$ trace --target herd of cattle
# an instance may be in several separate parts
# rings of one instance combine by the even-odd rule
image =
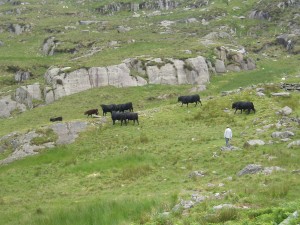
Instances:
[[[138,115],[138,113],[133,112],[133,106],[132,102],[127,102],[129,103],[121,104],[111,104],[107,105],[103,104],[100,105],[102,109],[102,115],[105,116],[108,112],[109,114],[110,112],[113,123],[114,126],[116,120],[120,121],[122,126],[124,122],[126,126],[131,119],[135,125],[136,121],[138,125],[139,124]],[[252,109],[255,114],[255,110],[256,111],[252,102],[246,101],[240,101],[238,102],[234,102],[232,105],[232,109],[235,109],[235,114],[237,110],[245,111],[248,110],[248,115]],[[194,94],[196,95],[180,96],[178,98],[178,102],[181,102],[182,107],[184,103],[188,106],[189,103],[195,103],[195,107],[199,102],[202,106],[202,103],[198,94]],[[88,116],[87,117],[95,115],[99,115],[99,113],[98,109],[90,109],[83,113]],[[62,117],[58,117],[54,117],[50,118],[50,121],[53,122],[58,121],[62,121]]]

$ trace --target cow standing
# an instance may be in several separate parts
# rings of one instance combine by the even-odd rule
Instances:
[[[121,127],[123,124],[124,121],[126,125],[126,121],[125,114],[123,112],[119,112],[113,111],[111,114],[112,122],[113,120],[113,125],[114,125],[116,120],[121,121]]]
[[[130,112],[126,112],[124,113],[125,115],[125,124],[127,124],[127,119],[128,121],[131,120],[134,122],[134,125],[136,121],[139,126],[138,113]]]
[[[99,105],[101,106],[103,112],[103,116],[107,114],[108,112],[112,113],[114,111],[118,111],[117,109],[117,105],[115,104],[106,105],[104,104]]]
[[[129,110],[127,111],[132,112],[133,112],[133,106],[132,102],[128,102],[123,104],[118,104],[116,109],[118,110],[116,111],[123,112]]]
[[[200,99],[200,96],[197,94],[193,95],[187,96],[179,96],[178,98],[178,102],[181,102],[182,103],[181,107],[182,106],[184,105],[182,104],[187,104],[187,108],[189,103],[196,103],[195,106],[197,106],[198,101],[202,106],[202,103]]]
[[[253,102],[246,102],[241,101],[237,102],[234,102],[232,105],[232,109],[235,109],[234,115],[235,114],[237,110],[241,110],[241,114],[243,110],[247,110],[248,111],[248,115],[252,109],[253,110],[255,114],[256,111],[254,107],[254,106]]]

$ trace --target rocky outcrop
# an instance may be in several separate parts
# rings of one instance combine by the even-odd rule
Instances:
[[[170,0],[156,0],[154,1],[146,1],[139,3],[133,3],[115,2],[96,8],[96,11],[102,14],[113,14],[113,13],[126,10],[127,11],[135,11],[133,12],[140,10],[165,10],[174,9],[179,6],[179,2],[178,1]]]
[[[17,71],[15,75],[15,80],[19,83],[29,79],[31,77],[31,73],[27,71]]]
[[[224,60],[228,63],[232,60],[236,62],[237,71],[244,69],[255,68],[255,64],[249,59],[244,59],[243,55],[225,50],[221,50],[218,56],[222,59],[217,59],[214,65],[201,56],[185,59],[174,59],[170,58],[166,59],[156,58],[142,59],[132,58],[124,60],[121,64],[104,67],[99,67],[83,68],[72,71],[70,67],[61,68],[55,67],[49,68],[44,75],[46,85],[42,89],[39,83],[19,87],[13,97],[16,103],[23,105],[30,109],[44,103],[48,104],[63,97],[93,88],[100,88],[106,86],[112,86],[120,88],[124,87],[143,86],[149,84],[161,84],[172,85],[191,84],[196,86],[195,91],[204,90],[210,79],[210,72],[219,73],[225,73],[230,67],[226,68]],[[20,82],[29,77],[28,73],[21,72],[16,74],[16,79]],[[6,109],[1,112],[6,117],[10,116],[11,109]]]
[[[26,25],[20,24],[11,24],[8,29],[10,32],[15,34],[18,35],[22,34],[24,32],[30,32],[31,30],[31,25],[27,24]]]
[[[43,98],[39,83],[35,83],[35,84],[24,86],[19,87],[16,91],[15,96],[15,100],[19,103],[26,105],[30,109],[36,106],[34,102],[35,101],[43,101]]]
[[[271,17],[269,13],[264,11],[258,10],[253,10],[255,11],[251,11],[249,15],[249,18],[252,19],[267,20],[271,19]]]
[[[207,65],[205,59],[201,56],[184,60],[174,59],[163,60],[159,58],[146,60],[142,61],[137,59],[127,59],[122,64],[105,67],[92,67],[88,69],[79,69],[71,72],[67,72],[67,68],[50,68],[44,75],[46,82],[49,86],[44,90],[46,103],[51,102],[62,97],[83,91],[93,88],[97,88],[110,85],[117,87],[142,86],[148,84],[167,84],[171,85],[184,84],[193,84],[197,85],[206,84],[210,78]]]
[[[46,127],[41,130],[36,130],[23,134],[15,132],[7,135],[0,138],[0,153],[5,151],[8,149],[12,149],[12,153],[6,158],[0,161],[0,165],[3,164],[7,164],[12,162],[29,156],[38,154],[40,150],[47,148],[52,148],[56,145],[69,144],[75,141],[81,131],[82,132],[87,128],[88,124],[87,122],[77,121],[72,122],[64,123],[59,123]],[[49,138],[51,132],[54,133],[52,138]],[[41,140],[43,141],[36,141]]]
[[[240,176],[242,176],[246,174],[255,174],[262,171],[263,169],[264,168],[260,165],[252,164],[250,164],[248,165],[240,171],[239,171],[237,175]]]
[[[43,54],[48,56],[52,56],[54,53],[55,48],[59,45],[59,41],[57,41],[55,37],[50,37],[46,39],[45,38],[42,48],[42,52]]]
[[[279,132],[273,132],[271,135],[272,138],[282,138],[280,139],[288,138],[294,136],[294,133],[290,131],[285,131],[281,132],[277,131]]]
[[[281,88],[287,91],[295,91],[293,90],[297,91],[300,91],[300,83],[282,83],[281,86]]]
[[[21,104],[11,99],[11,96],[6,96],[1,99],[0,100],[0,118],[6,118],[10,117],[13,112],[17,110],[17,111],[22,112],[26,111],[26,106],[23,104]]]
[[[244,70],[252,70],[256,68],[256,66],[255,61],[251,58],[247,57],[247,54],[245,49],[244,48],[236,49],[230,49],[223,46],[222,46],[215,48],[215,53],[217,57],[215,61],[215,71],[218,73],[224,73],[228,71],[233,71],[238,72]]]

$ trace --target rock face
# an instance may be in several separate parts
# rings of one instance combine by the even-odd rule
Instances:
[[[28,25],[12,24],[11,24],[8,29],[9,29],[9,31],[17,35],[19,35],[23,33],[24,32],[29,32],[31,29],[31,25],[27,24]]]
[[[38,154],[41,149],[52,148],[56,145],[67,144],[74,142],[80,132],[82,132],[87,128],[88,124],[87,122],[75,121],[76,122],[60,123],[56,123],[45,129],[49,129],[53,130],[58,137],[56,141],[51,140],[42,144],[37,145],[33,143],[34,138],[41,137],[45,136],[47,134],[40,133],[36,131],[31,131],[27,133],[23,134],[17,133],[12,133],[7,135],[0,138],[0,152],[4,152],[7,149],[13,149],[11,154],[7,158],[0,160],[0,164],[7,164],[12,162],[23,158],[28,156]]]
[[[143,86],[149,84],[162,84],[173,85],[190,84],[199,86],[198,90],[205,90],[206,84],[210,79],[210,72],[219,73],[224,73],[229,69],[237,71],[251,69],[255,69],[255,63],[250,59],[245,60],[242,53],[237,52],[233,53],[223,48],[219,48],[218,57],[214,66],[202,56],[182,60],[169,58],[167,59],[156,58],[144,59],[137,59],[135,58],[125,59],[121,64],[104,67],[99,67],[83,68],[72,71],[70,67],[62,68],[52,67],[48,69],[44,75],[46,85],[41,90],[41,85],[37,83],[35,84],[19,87],[13,97],[17,103],[25,106],[30,109],[44,103],[48,104],[62,97],[83,91],[93,88],[100,88],[106,86],[122,87]],[[56,45],[55,38],[46,39],[43,48],[44,55],[51,55]],[[16,81],[21,82],[31,75],[27,73],[21,72],[16,74]],[[0,113],[4,117],[8,117],[13,109],[2,109]],[[235,62],[234,67],[227,62]],[[226,69],[224,61],[228,64]],[[5,107],[5,103],[0,103]]]
[[[30,72],[23,71],[19,71],[17,72],[16,72],[15,76],[15,80],[20,83],[21,82],[22,82],[29,79],[31,75]]]
[[[118,65],[114,65],[106,67],[94,67],[87,69],[80,69],[67,73],[65,68],[52,68],[47,71],[44,76],[47,84],[51,86],[44,89],[45,99],[47,103],[51,102],[64,96],[73,94],[93,88],[97,88],[110,85],[120,88],[120,87],[141,86],[148,84],[167,84],[171,85],[184,84],[206,84],[210,78],[207,64],[205,60],[201,55],[195,58],[186,59],[185,61],[176,59],[168,59],[166,62],[159,58],[141,62],[140,60],[134,59],[129,59]],[[138,75],[131,75],[133,70]]]
[[[37,83],[30,85],[26,86],[22,86],[17,89],[15,94],[15,98],[17,102],[25,105],[29,108],[31,109],[32,108],[35,106],[33,102],[34,100],[41,101],[43,100],[41,91],[40,86],[38,83]]]
[[[75,122],[65,123],[58,123],[51,126],[50,127],[58,136],[58,141],[57,139],[56,144],[69,144],[75,141],[75,140],[78,136],[78,134],[86,129],[88,124],[86,122],[82,122],[76,121]]]
[[[11,99],[11,96],[5,96],[4,98],[0,99],[0,118],[6,118],[10,117],[12,112],[16,110],[18,110],[22,112],[26,111],[26,106],[23,104],[17,102]]]
[[[59,41],[57,41],[55,37],[50,37],[46,39],[45,38],[42,48],[42,52],[43,54],[48,56],[52,56],[54,53],[55,48],[59,45]]]
[[[144,10],[165,10],[174,9],[180,4],[176,1],[172,0],[156,0],[154,1],[146,1],[139,3],[130,3],[118,2],[108,4],[98,8],[96,8],[96,11],[100,12],[102,14],[113,14],[113,13],[125,10],[127,11],[129,10],[133,11]]]

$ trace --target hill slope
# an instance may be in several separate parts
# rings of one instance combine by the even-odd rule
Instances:
[[[0,137],[16,131],[23,133],[46,128],[50,125],[49,118],[54,114],[64,116],[64,122],[85,121],[90,124],[89,129],[81,133],[74,143],[43,150],[37,154],[0,167],[0,224],[170,224],[278,224],[295,212],[299,212],[299,146],[288,148],[288,144],[299,139],[299,92],[293,92],[287,97],[273,97],[272,92],[280,92],[279,83],[284,78],[286,83],[299,83],[299,56],[297,48],[297,36],[292,35],[299,25],[296,19],[299,1],[197,1],[194,5],[189,1],[167,2],[169,8],[158,4],[143,4],[148,7],[133,12],[126,9],[128,1],[119,4],[106,1],[9,1],[1,0],[1,21],[0,45],[1,95],[5,95],[19,86],[14,80],[15,71],[30,71],[32,76],[25,84],[41,81],[45,70],[53,65],[76,68],[116,64],[126,58],[140,56],[185,58],[200,54],[213,62],[216,57],[214,50],[217,46],[245,47],[249,55],[257,60],[257,70],[238,73],[228,73],[224,76],[212,76],[206,91],[200,93],[203,106],[180,106],[176,96],[189,94],[192,86],[149,85],[141,87],[120,88],[108,87],[93,89],[62,98],[51,104],[14,115],[8,119],[1,119]],[[97,107],[104,102],[118,103],[132,101],[140,117],[140,125],[112,125],[110,116],[98,118],[86,118],[82,113],[88,108]],[[253,101],[257,111],[255,114],[235,113],[231,108],[232,102],[241,100]],[[233,129],[232,145],[236,147],[236,151],[220,151],[224,145],[223,132],[228,123]],[[285,44],[278,44],[276,37],[283,33],[293,38],[294,48],[287,51]],[[48,37],[54,37],[54,55],[44,55],[42,50]],[[0,159],[6,158],[13,150],[8,143],[1,141]],[[230,34],[229,38],[205,39],[206,35],[216,31]],[[289,139],[271,137],[273,132],[293,132]],[[260,15],[266,15],[268,20],[254,20],[247,17],[255,11]],[[258,173],[239,176],[238,173],[251,166],[255,168]],[[293,110],[290,115],[275,114],[286,106]],[[247,141],[262,140],[264,145],[251,146]],[[290,220],[290,224],[300,224],[300,217]],[[260,87],[265,96],[259,97],[256,89]],[[172,26],[161,26],[163,21],[171,21]],[[19,24],[21,28],[16,27],[10,32],[11,24]],[[221,91],[229,91],[226,96],[221,96]],[[212,45],[203,44],[208,40],[213,41]],[[279,7],[280,2],[287,3]]]

